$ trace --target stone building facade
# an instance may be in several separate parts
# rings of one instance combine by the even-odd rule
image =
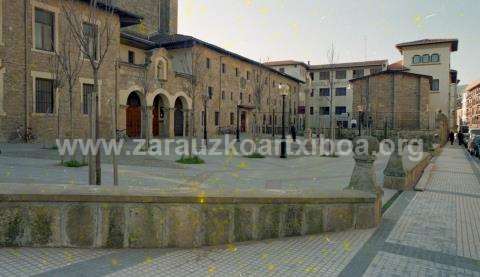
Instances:
[[[230,127],[237,121],[237,106],[240,112],[242,131],[251,133],[255,125],[258,132],[271,132],[275,123],[279,125],[280,106],[278,85],[288,85],[291,92],[289,99],[289,118],[296,114],[297,102],[293,100],[301,81],[249,59],[194,38],[176,34],[177,0],[161,1],[117,1],[120,6],[112,13],[104,8],[98,8],[97,27],[111,25],[112,37],[109,50],[101,66],[99,80],[99,117],[101,137],[111,137],[115,130],[124,130],[132,137],[146,136],[163,137],[185,136],[192,132],[197,136],[201,135],[204,106],[203,95],[210,93],[206,108],[208,136],[220,135],[222,128]],[[58,78],[53,61],[54,54],[65,41],[68,25],[60,0],[30,0],[25,2],[0,0],[0,141],[11,141],[19,138],[18,134],[30,129],[38,141],[52,142],[59,137],[87,138],[89,133],[88,107],[86,98],[93,86],[93,73],[88,61],[84,61],[73,95],[73,113],[69,109],[70,103],[66,86],[54,88]],[[179,58],[189,53],[198,52],[198,65],[189,65],[199,69],[199,74],[193,74],[179,65]],[[85,18],[90,10],[89,1],[72,1],[76,11]],[[254,105],[254,88],[258,88],[256,78],[257,74],[259,81],[263,75],[269,84],[257,89],[260,105]],[[188,41],[180,44],[194,42],[195,47],[180,47],[174,43],[178,37],[187,37]],[[189,91],[188,86],[196,79],[196,89]],[[140,24],[143,18],[135,14],[137,10],[145,15],[144,24]],[[99,47],[106,45],[104,37],[99,37]],[[68,122],[73,114],[74,127],[72,131]],[[194,118],[194,128],[190,128],[190,118]],[[44,35],[50,35],[51,40],[45,40]],[[111,117],[116,114],[116,123]],[[206,68],[207,59],[211,67]]]
[[[470,128],[480,128],[480,81],[476,81],[469,85],[466,89],[466,113],[467,123]]]
[[[368,126],[371,121],[371,129],[382,129],[387,125],[389,129],[404,130],[425,130],[429,128],[429,118],[428,111],[431,77],[412,73],[387,70],[379,73],[351,80],[353,92],[353,106],[356,110],[352,116],[359,122],[364,122],[363,126]],[[359,115],[363,113],[363,117]]]

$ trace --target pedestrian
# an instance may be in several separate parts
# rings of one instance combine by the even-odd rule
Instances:
[[[464,145],[464,134],[460,132],[459,132],[457,136],[459,145],[460,146]]]
[[[455,133],[454,135],[453,131],[450,131],[449,135],[449,139],[451,143],[451,145],[453,145],[455,137]]]
[[[294,125],[291,125],[291,126],[290,130],[293,141],[296,142],[296,129]]]

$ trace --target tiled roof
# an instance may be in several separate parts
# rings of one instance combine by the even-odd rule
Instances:
[[[127,27],[133,25],[140,24],[143,18],[143,17],[140,16],[123,9],[120,8],[115,5],[111,4],[108,4],[98,0],[97,4],[97,8],[109,11],[111,11],[116,14],[120,17],[120,21],[121,27]],[[79,1],[84,2],[90,4],[92,0],[81,0]]]
[[[196,44],[199,44],[211,49],[224,55],[230,56],[248,63],[250,63],[268,70],[282,76],[300,83],[306,83],[301,80],[287,74],[278,71],[272,68],[261,63],[245,57],[220,47],[215,45],[191,36],[179,34],[168,35],[160,34],[153,34],[149,39],[154,42],[157,43],[158,47],[163,47],[167,49],[189,48]]]
[[[364,79],[380,75],[387,74],[396,74],[413,76],[424,77],[429,79],[432,80],[432,76],[420,74],[418,74],[406,71],[390,70],[385,70],[387,71],[383,71],[376,73],[372,74],[363,76],[364,77],[360,77],[353,79],[351,79],[350,82],[354,82],[358,80]]]
[[[374,66],[378,66],[386,64],[388,64],[388,60],[374,60],[370,61],[357,62],[343,63],[330,64],[316,65],[311,65],[309,68],[313,70],[320,69],[344,68],[361,67]]]
[[[265,62],[264,65],[269,66],[279,66],[296,65],[301,65],[305,67],[306,68],[310,67],[309,66],[303,62],[292,60],[283,60],[281,61],[277,61]]]
[[[476,80],[478,81],[475,81],[471,83],[467,86],[466,91],[471,91],[478,87],[480,87],[480,80]]]
[[[407,70],[409,69],[407,68],[403,65],[403,61],[401,60],[400,60],[396,62],[391,64],[388,66],[388,70],[402,71]]]
[[[409,42],[401,43],[397,44],[396,46],[399,50],[405,47],[411,46],[424,45],[436,44],[441,43],[451,43],[451,51],[457,51],[458,49],[458,39],[421,39],[423,40],[418,40]]]

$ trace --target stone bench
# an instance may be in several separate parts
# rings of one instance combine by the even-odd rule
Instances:
[[[0,246],[52,247],[121,248],[199,247],[206,245],[218,245],[244,241],[268,239],[347,230],[372,228],[376,226],[376,199],[374,194],[352,190],[326,192],[319,190],[296,191],[258,190],[209,191],[194,192],[186,189],[169,190],[141,187],[97,187],[64,185],[44,185],[0,184]]]

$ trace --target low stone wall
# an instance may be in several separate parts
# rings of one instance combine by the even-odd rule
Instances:
[[[265,239],[340,231],[354,228],[359,229],[376,227],[376,217],[375,195],[357,191],[348,190],[330,193],[315,191],[298,192],[264,191],[203,192],[199,194],[182,191],[169,191],[158,189],[73,186],[12,185],[0,185],[0,246],[112,248],[131,248],[196,247],[207,245],[218,245],[244,241]]]
[[[398,190],[406,191],[413,190],[415,186],[422,176],[425,169],[429,164],[432,157],[431,153],[424,153],[423,157],[420,161],[415,163],[413,162],[405,163],[405,171],[404,176],[390,176],[384,175],[384,183],[383,187]]]

